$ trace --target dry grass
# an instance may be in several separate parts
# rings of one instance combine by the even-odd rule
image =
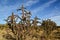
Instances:
[[[3,30],[0,30],[0,40],[8,40],[4,38],[3,39],[3,35],[7,33],[6,32],[4,28]]]
[[[24,32],[23,31],[20,31],[24,33],[23,34],[24,34],[24,35],[23,35],[22,36],[23,40],[37,40],[43,40],[41,38],[42,36],[46,36],[46,35],[43,29],[33,29],[35,28],[31,29],[31,28],[25,31]],[[8,33],[12,35],[14,37],[12,32],[10,32],[12,31],[6,28],[2,29],[4,30],[0,30],[0,40],[8,40],[4,38],[3,35],[7,34]],[[51,39],[45,39],[48,40],[56,40],[53,38]],[[55,32],[56,32],[56,30],[52,31]],[[24,36],[25,35],[25,39],[24,38]],[[51,35],[53,36],[52,33]],[[26,35],[26,33],[27,33],[27,34]]]

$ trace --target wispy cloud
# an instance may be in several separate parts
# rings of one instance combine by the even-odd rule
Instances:
[[[40,6],[32,11],[32,13],[36,14],[35,15],[39,12],[44,10],[44,9],[48,7],[52,4],[58,0],[52,0]]]
[[[58,10],[58,8],[53,9],[47,16],[50,16],[50,18],[49,19],[53,20],[55,22],[57,23],[57,25],[60,25],[60,19],[59,18],[60,18],[60,15],[59,14],[60,14],[60,11]],[[34,16],[37,15],[42,11],[45,10],[45,8],[50,7],[52,3],[52,4],[58,0],[52,0],[38,7],[38,8],[32,10],[32,12]],[[38,13],[38,12],[40,12]],[[38,13],[38,14],[37,13]],[[46,16],[45,17],[46,17]]]
[[[52,21],[56,22],[57,25],[60,26],[60,12],[59,8],[55,7],[54,11],[53,9],[52,12],[49,14],[50,18],[48,19],[54,20]]]
[[[3,7],[1,3],[0,8],[0,12],[5,12],[8,11],[6,12],[13,10],[17,10],[15,9],[19,8],[20,5],[22,5],[22,3],[17,3],[13,5],[8,5],[10,6],[4,4],[8,4],[7,3],[8,0],[5,0],[1,2],[5,5]],[[38,2],[40,0],[30,0],[25,3],[24,2],[24,6],[30,6]]]
[[[31,6],[36,3],[40,1],[38,0],[30,0],[25,3],[23,4],[26,6]]]
[[[1,3],[0,8],[0,19],[1,17],[0,21],[2,21],[0,23],[5,23],[4,19],[5,19],[13,12],[19,7],[21,3],[16,3],[13,5],[5,5],[7,4],[7,0],[3,0],[5,1],[2,0],[2,4],[1,2],[0,5]],[[8,4],[10,4],[9,2]],[[2,15],[3,15],[3,16],[2,17]]]
[[[51,10],[49,11],[51,12],[47,12],[49,13],[45,16],[48,16],[50,19],[50,17],[59,16],[60,15],[60,11],[59,7],[53,6],[55,7]]]
[[[54,23],[55,21],[57,25],[60,26],[60,16],[56,16],[49,18],[54,21]]]

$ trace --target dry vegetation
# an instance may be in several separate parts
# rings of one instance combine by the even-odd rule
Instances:
[[[29,29],[25,29],[24,31],[24,29],[19,32],[20,36],[21,35],[19,40],[60,40],[60,29],[59,28],[55,29],[52,31],[50,31],[52,32],[48,35],[42,27],[30,27]],[[0,29],[0,40],[16,40],[16,37],[12,31],[13,30],[11,30],[8,28],[2,28],[4,29]],[[18,36],[17,35],[17,37],[18,37]],[[48,37],[47,38],[47,36],[48,36]],[[58,38],[57,39],[57,37],[58,37]]]
[[[28,12],[24,9],[23,4],[21,8],[22,9],[16,9],[19,10],[17,11],[22,10],[22,17],[18,16],[19,15],[14,15],[14,13],[12,13],[12,15],[8,17],[5,21],[7,22],[7,24],[1,25],[0,26],[0,40],[60,40],[60,27],[56,26],[56,23],[50,20],[51,19],[43,20],[42,23],[38,21],[40,19],[37,17],[33,18],[35,19],[30,19],[31,15],[31,12]],[[20,19],[20,20],[17,24],[18,19]],[[37,25],[39,22],[40,25],[39,26]]]

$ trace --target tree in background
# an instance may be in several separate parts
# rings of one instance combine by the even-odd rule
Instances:
[[[45,31],[47,37],[48,37],[52,30],[53,31],[56,27],[56,23],[52,21],[49,19],[45,20],[43,20],[41,25],[42,27]]]

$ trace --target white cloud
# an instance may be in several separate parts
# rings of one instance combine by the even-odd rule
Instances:
[[[17,3],[13,5],[8,5],[10,6],[4,4],[6,4],[7,4],[7,1],[9,0],[3,0],[1,6],[0,4],[0,12],[7,12],[15,9],[16,10],[18,8],[20,8],[18,7],[22,5],[22,3]],[[28,0],[25,4],[24,2],[24,6],[30,6],[38,2],[40,0]],[[4,5],[3,7],[2,5],[3,3]]]
[[[20,8],[21,3],[17,3],[13,5],[2,5],[4,6],[0,5],[0,12],[8,12],[14,10],[16,10],[19,6]]]
[[[58,16],[56,15],[60,14],[60,11],[58,11],[58,8],[54,8],[56,9],[52,10],[51,14],[47,15],[52,17],[48,18],[52,20],[55,22],[56,22],[56,24],[60,26],[60,15]],[[46,8],[50,6],[52,4],[58,0],[52,0],[44,4],[33,10],[32,11],[33,15],[37,15],[38,12],[42,11]]]
[[[18,4],[11,5],[7,6],[9,5],[2,5],[4,6],[0,5],[0,16],[1,20],[0,21],[5,22],[3,20],[10,15],[11,15],[12,12],[16,12],[14,11],[19,7],[20,3],[16,3]],[[3,16],[2,17],[2,15],[3,15]]]
[[[18,3],[13,5],[8,5],[10,6],[4,5],[6,4],[8,0],[4,0],[3,2],[4,6],[0,5],[0,12],[7,12],[15,9],[16,11],[17,8],[21,8],[19,7],[23,4],[22,3]],[[25,4],[24,2],[24,6],[30,6],[38,2],[40,0],[28,0]]]
[[[55,21],[57,25],[60,26],[60,16],[55,16],[50,18],[48,18],[54,21],[54,23]]]
[[[41,11],[42,11],[46,8],[48,7],[53,3],[57,1],[58,0],[52,0],[40,6],[32,11],[32,13],[36,14]]]
[[[38,0],[30,0],[25,3],[23,4],[26,6],[30,6],[40,1]]]
[[[59,7],[56,7],[47,15],[51,17],[54,16],[60,15],[60,12]]]

